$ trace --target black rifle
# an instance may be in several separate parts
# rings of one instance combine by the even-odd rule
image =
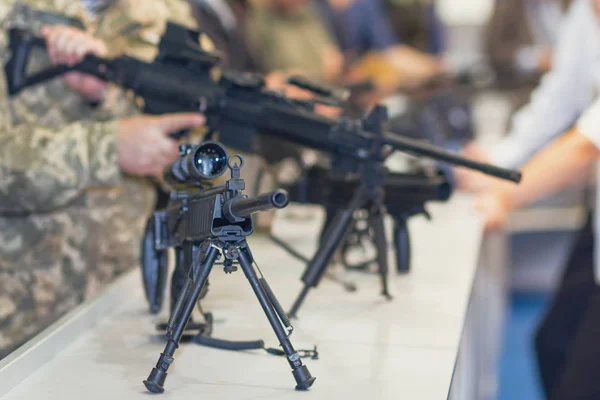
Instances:
[[[399,151],[465,167],[518,183],[522,177],[519,172],[476,162],[447,152],[436,147],[386,132],[387,112],[384,107],[377,107],[363,120],[327,118],[314,112],[314,103],[336,104],[329,96],[332,92],[314,85],[306,85],[305,89],[312,89],[318,98],[308,101],[294,100],[280,93],[266,89],[263,76],[223,70],[218,77],[213,77],[219,57],[204,52],[198,43],[199,33],[170,23],[159,45],[159,54],[153,62],[146,62],[124,56],[113,59],[104,59],[87,55],[83,62],[72,67],[57,66],[30,76],[25,76],[26,62],[13,59],[21,47],[45,44],[24,30],[12,29],[10,37],[13,57],[6,66],[10,93],[14,94],[23,88],[75,69],[121,85],[144,99],[147,112],[160,113],[179,111],[199,111],[206,114],[208,127],[213,132],[218,132],[220,141],[235,148],[256,152],[255,138],[260,133],[331,154],[332,173],[339,176],[358,177],[360,184],[345,208],[339,210],[326,233],[326,237],[302,278],[306,285],[289,313],[294,316],[311,287],[316,287],[336,250],[343,242],[355,211],[369,202],[373,203],[372,214],[376,235],[384,239],[383,224],[385,193],[384,183],[388,173],[384,165],[386,158],[395,151]],[[388,296],[386,278],[382,275],[383,294]]]
[[[166,208],[153,214],[153,240],[155,249],[161,252],[173,247],[182,255],[177,257],[178,263],[184,263],[187,270],[185,282],[166,326],[167,344],[156,365],[144,383],[150,392],[163,393],[168,368],[173,361],[173,355],[181,340],[196,303],[201,295],[213,266],[217,260],[223,256],[224,273],[233,273],[240,266],[253,289],[277,337],[291,368],[299,390],[307,390],[315,380],[302,362],[300,353],[295,350],[289,339],[293,327],[263,276],[259,276],[253,264],[254,260],[246,239],[253,231],[252,214],[260,211],[285,208],[289,202],[287,193],[281,190],[251,198],[242,194],[245,184],[239,173],[244,161],[238,156],[227,158],[225,148],[215,143],[205,143],[195,148],[182,146],[182,157],[166,171],[167,181],[198,185],[202,185],[205,178],[223,173],[226,165],[231,169],[231,178],[223,185],[204,190],[189,187],[171,192],[171,198]],[[237,343],[202,337],[202,343],[228,349],[238,349]]]
[[[432,201],[446,201],[451,195],[451,186],[443,172],[437,169],[433,172],[422,169],[408,173],[389,173],[384,182],[385,196],[384,203],[387,214],[393,218],[393,241],[395,250],[397,271],[404,274],[410,270],[411,248],[407,222],[410,217],[421,215],[429,216],[425,208],[425,204]],[[321,241],[324,241],[324,234],[333,220],[336,210],[344,207],[360,185],[359,179],[335,179],[328,169],[316,165],[307,169],[299,180],[291,184],[282,186],[289,194],[291,203],[321,205],[326,209],[325,218],[321,232]],[[387,252],[387,241],[377,242],[371,214],[373,203],[365,203],[355,215],[345,242],[341,246],[342,262],[347,268],[365,270],[373,263],[379,264],[379,273],[384,273],[385,267],[380,261],[383,254]],[[350,258],[352,251],[366,244],[375,250],[375,258],[357,263]],[[290,247],[277,238],[273,238],[289,251]],[[298,257],[298,253],[291,250],[292,255]]]

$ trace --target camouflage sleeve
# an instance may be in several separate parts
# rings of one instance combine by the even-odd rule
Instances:
[[[46,128],[27,124],[13,125],[4,69],[0,67],[0,213],[15,213],[51,210],[69,203],[80,197],[85,189],[98,186],[116,185],[120,183],[121,177],[118,165],[116,146],[116,121],[77,123],[67,125],[57,131]],[[0,29],[0,63],[4,64],[8,45],[6,29]],[[11,2],[0,3],[0,21],[5,21],[12,7]]]
[[[117,160],[115,126],[114,122],[74,123],[57,132],[38,127],[20,126],[14,129],[3,128],[0,134],[0,212],[26,212],[51,210],[65,205],[80,197],[84,190],[94,187],[119,184],[121,177]]]

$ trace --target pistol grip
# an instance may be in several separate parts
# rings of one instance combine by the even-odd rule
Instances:
[[[402,216],[395,219],[394,226],[394,245],[396,254],[397,266],[397,272],[404,275],[410,271],[411,257],[411,252],[410,237],[407,224],[407,218]]]

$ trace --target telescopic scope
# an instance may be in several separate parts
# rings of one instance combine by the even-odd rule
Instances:
[[[194,147],[187,145],[181,146],[181,157],[166,168],[165,174],[166,180],[173,180],[178,183],[183,183],[191,181],[202,181],[213,180],[226,173],[228,155],[226,150],[220,143],[208,141]]]

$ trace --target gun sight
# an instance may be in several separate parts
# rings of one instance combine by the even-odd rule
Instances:
[[[224,174],[228,168],[227,160],[228,156],[226,149],[218,143],[209,141],[192,148],[190,145],[182,145],[180,149],[182,157],[166,168],[165,175],[165,180],[174,183],[185,183],[191,181],[198,183],[209,180],[213,180]]]

